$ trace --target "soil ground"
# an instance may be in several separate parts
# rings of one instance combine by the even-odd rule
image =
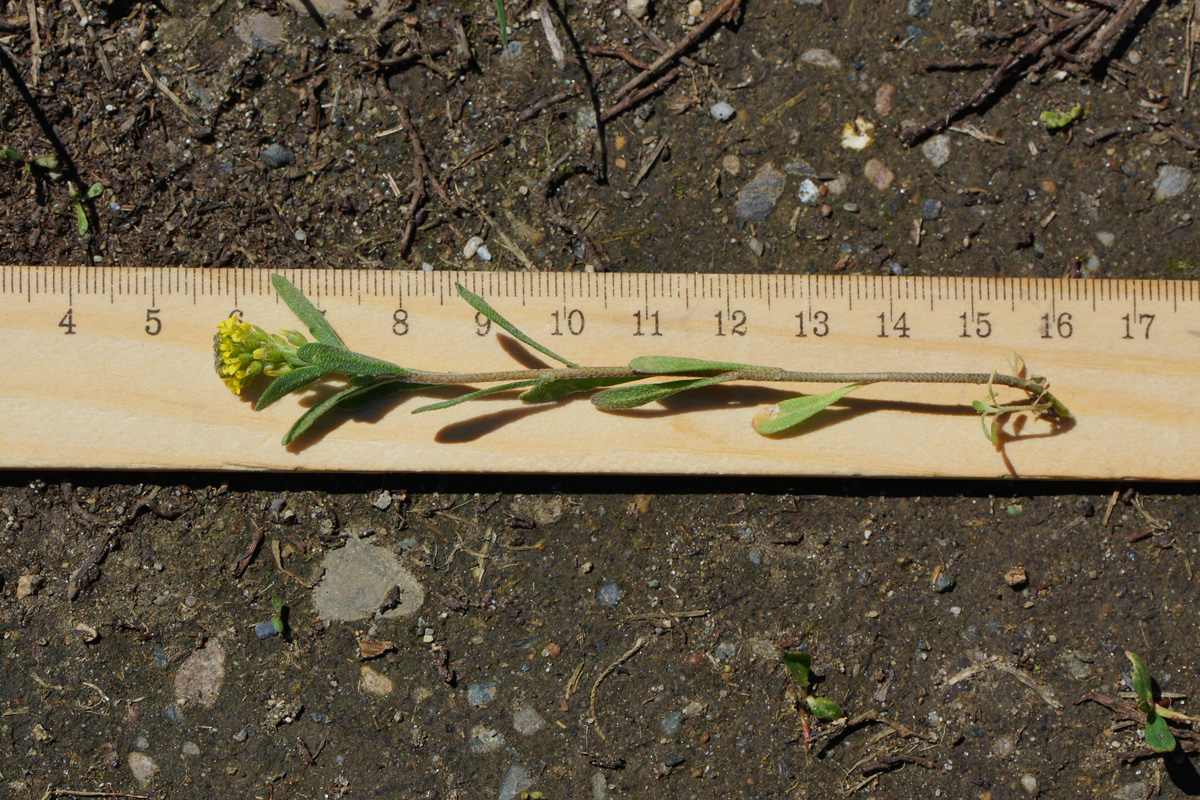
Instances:
[[[1173,797],[1200,792],[1194,754],[1141,758],[1139,730],[1120,709],[1126,648],[1142,654],[1163,691],[1188,711],[1200,686],[1196,608],[1200,506],[1195,487],[942,482],[524,479],[489,477],[8,474],[0,488],[0,795],[25,800],[92,792],[167,798],[249,797],[511,798],[806,797]],[[655,0],[637,24],[614,3],[509,3],[506,46],[491,3],[216,0],[206,3],[72,2],[0,2],[0,144],[29,159],[55,155],[54,169],[0,164],[0,261],[6,263],[289,267],[879,273],[997,276],[1194,278],[1196,261],[1194,100],[1185,97],[1191,3],[1143,3],[1094,69],[1078,76],[1059,63],[1003,85],[982,110],[955,119],[956,130],[906,148],[899,132],[973,93],[988,70],[925,71],[926,63],[993,58],[985,34],[1061,19],[1097,3],[749,0],[645,84],[670,78],[644,99],[619,90],[718,6]],[[394,551],[425,593],[414,615],[323,622],[311,584],[348,539]],[[836,701],[857,725],[824,724],[801,710],[782,652],[810,652],[820,695]],[[786,188],[757,214],[738,213],[739,189],[777,169]],[[860,117],[874,125],[873,142],[862,152],[842,147],[843,125]],[[1084,117],[1052,133],[1039,117],[1080,103]],[[86,233],[73,210],[69,181],[102,189],[82,203]],[[275,615],[273,596],[284,605],[285,636],[257,637]],[[463,253],[475,235],[486,238],[492,261]],[[556,66],[543,21],[560,39],[565,63]]]

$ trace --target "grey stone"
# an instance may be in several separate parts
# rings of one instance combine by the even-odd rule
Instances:
[[[601,587],[598,593],[598,601],[606,605],[615,606],[623,599],[624,592],[616,582],[611,582]]]
[[[1145,781],[1133,781],[1122,786],[1116,790],[1112,796],[1112,800],[1139,800],[1150,795],[1150,791],[1148,785]]]
[[[1159,168],[1157,177],[1153,184],[1155,191],[1154,200],[1159,201],[1172,199],[1182,194],[1186,190],[1192,179],[1191,171],[1183,167],[1164,165]]]
[[[501,784],[498,795],[498,800],[516,800],[521,794],[533,786],[533,778],[528,769],[519,763],[513,763],[506,772]]]
[[[910,16],[916,19],[924,19],[932,12],[933,0],[908,0],[907,11]]]
[[[472,706],[484,706],[494,701],[498,688],[497,682],[493,681],[486,681],[468,686],[468,703]]]
[[[956,585],[956,579],[952,576],[943,572],[935,580],[933,584],[934,590],[939,593],[947,593],[954,589]]]
[[[922,218],[926,221],[934,221],[939,219],[943,207],[941,201],[935,198],[927,198],[922,205]]]
[[[1115,240],[1115,234],[1106,231],[1096,232],[1096,239],[1106,248],[1111,248]]]
[[[546,723],[543,717],[535,710],[527,706],[523,706],[514,710],[512,714],[512,723],[515,730],[520,734],[525,736],[529,736],[539,731],[545,727]]]
[[[737,649],[736,645],[729,642],[721,642],[716,647],[714,651],[714,657],[719,660],[727,660],[732,658],[736,655]]]
[[[671,736],[675,735],[680,728],[683,717],[682,711],[677,710],[669,713],[665,716],[661,722],[661,728],[664,734]]]
[[[254,627],[254,633],[259,640],[264,640],[278,635],[279,633],[272,619],[257,623]]]
[[[130,753],[127,759],[131,772],[135,780],[143,787],[148,785],[158,771],[159,768],[155,761],[145,754],[136,751]]]
[[[194,703],[209,709],[213,708],[219,695],[225,676],[225,655],[219,638],[214,638],[203,648],[193,653],[184,661],[176,675],[174,685],[177,698],[182,702]]]
[[[261,155],[262,160],[271,168],[279,168],[291,165],[296,161],[292,151],[276,143],[270,145],[264,149]]]
[[[936,168],[940,168],[948,162],[950,157],[950,137],[945,134],[940,134],[925,141],[921,146],[922,154],[930,164]]]
[[[386,490],[382,490],[371,503],[377,509],[385,511],[393,504],[393,498],[390,492]]]
[[[277,46],[282,42],[285,33],[283,19],[264,13],[257,13],[244,18],[235,25],[234,32],[239,39],[254,49],[263,50]]]
[[[750,222],[761,223],[770,216],[783,193],[787,177],[771,164],[766,164],[759,169],[751,180],[740,189],[735,212],[739,217]]]
[[[814,205],[819,201],[821,197],[818,186],[809,178],[805,178],[801,183],[798,193],[798,199],[803,203],[807,205]]]
[[[710,107],[709,112],[712,118],[720,122],[730,121],[735,115],[735,109],[729,104],[725,102],[719,102]]]
[[[823,68],[832,69],[840,69],[842,65],[839,59],[828,50],[820,48],[810,48],[800,55],[800,61],[804,63]]]
[[[425,600],[425,589],[392,551],[350,537],[343,548],[329,552],[323,560],[324,577],[313,593],[318,617],[327,621],[351,621],[368,618],[377,613],[385,597],[394,585],[400,588],[398,605],[381,616],[388,618],[406,617],[415,614]]]
[[[592,795],[593,800],[608,800],[608,790],[607,779],[603,773],[598,772],[593,774],[591,779]]]
[[[482,725],[477,725],[471,730],[468,742],[471,752],[477,755],[493,752],[504,746],[505,742],[504,736],[495,730]]]

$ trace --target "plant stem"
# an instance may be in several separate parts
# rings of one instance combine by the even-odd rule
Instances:
[[[1046,389],[1043,381],[993,373],[924,372],[825,372],[791,371],[778,368],[763,367],[719,372],[730,380],[799,383],[896,383],[1002,385],[1025,391],[1065,417],[1065,409]],[[638,372],[627,366],[554,368],[466,373],[429,373],[417,371],[408,372],[401,378],[406,382],[440,385],[458,385],[536,380],[582,380],[603,378],[706,377],[718,371],[713,370],[654,373]]]

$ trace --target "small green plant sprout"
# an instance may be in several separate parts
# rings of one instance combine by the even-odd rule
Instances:
[[[287,278],[276,274],[271,281],[280,297],[306,326],[314,341],[295,331],[272,334],[232,316],[219,324],[213,343],[216,373],[235,394],[240,394],[262,374],[275,378],[257,399],[255,409],[262,410],[289,394],[331,377],[345,379],[347,385],[305,411],[286,433],[282,442],[286,446],[308,431],[321,416],[334,409],[355,410],[385,396],[440,387],[464,387],[462,395],[416,408],[413,414],[442,409],[501,392],[521,391],[517,399],[528,404],[555,402],[574,393],[590,393],[593,406],[604,411],[625,411],[685,392],[735,381],[846,384],[830,392],[791,398],[760,411],[751,422],[754,430],[765,437],[796,432],[802,424],[859,388],[876,383],[972,384],[988,386],[988,398],[974,404],[990,442],[1000,445],[1000,419],[1013,412],[1028,412],[1050,419],[1070,418],[1070,411],[1049,392],[1049,382],[1042,376],[1025,377],[1019,356],[1012,360],[1016,374],[925,372],[796,372],[777,367],[707,360],[683,356],[649,355],[636,357],[625,366],[585,366],[569,360],[530,338],[479,296],[459,285],[457,294],[476,311],[523,344],[563,365],[550,368],[466,373],[430,371],[405,367],[348,349],[321,312]],[[1028,394],[1028,401],[1002,405],[995,395],[995,386],[1013,387]],[[472,389],[472,384],[492,384],[484,388]]]
[[[22,172],[22,182],[40,178],[58,181],[63,179],[64,173],[60,171],[58,159],[54,156],[45,156],[29,159],[14,149],[7,147],[0,147],[0,163],[8,163],[20,168]],[[70,202],[76,216],[78,234],[82,236],[88,232],[90,224],[84,203],[97,198],[102,195],[105,189],[102,183],[94,183],[84,192],[74,181],[68,181],[70,192]]]
[[[1169,753],[1175,751],[1177,744],[1175,738],[1168,728],[1167,719],[1172,719],[1183,722],[1196,722],[1197,719],[1158,704],[1155,699],[1152,680],[1144,661],[1136,654],[1127,650],[1126,655],[1133,667],[1132,678],[1132,688],[1138,699],[1140,710],[1146,714],[1144,729],[1144,736],[1148,746],[1157,753]]]
[[[802,704],[813,716],[822,721],[833,721],[841,718],[845,715],[835,701],[809,693],[812,684],[811,655],[802,651],[783,653],[783,661],[795,679],[794,691],[798,705]]]
[[[1041,112],[1040,117],[1047,131],[1054,131],[1065,128],[1075,121],[1083,116],[1084,110],[1082,103],[1076,103],[1072,108],[1065,112],[1062,112],[1050,110]]]

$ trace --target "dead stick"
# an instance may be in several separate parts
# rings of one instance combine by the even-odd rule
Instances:
[[[614,94],[614,100],[619,100],[641,86],[652,78],[668,64],[676,59],[709,32],[711,28],[727,14],[731,14],[740,4],[742,0],[725,0],[712,10],[698,26],[672,48],[652,63],[648,69],[633,78]]]

